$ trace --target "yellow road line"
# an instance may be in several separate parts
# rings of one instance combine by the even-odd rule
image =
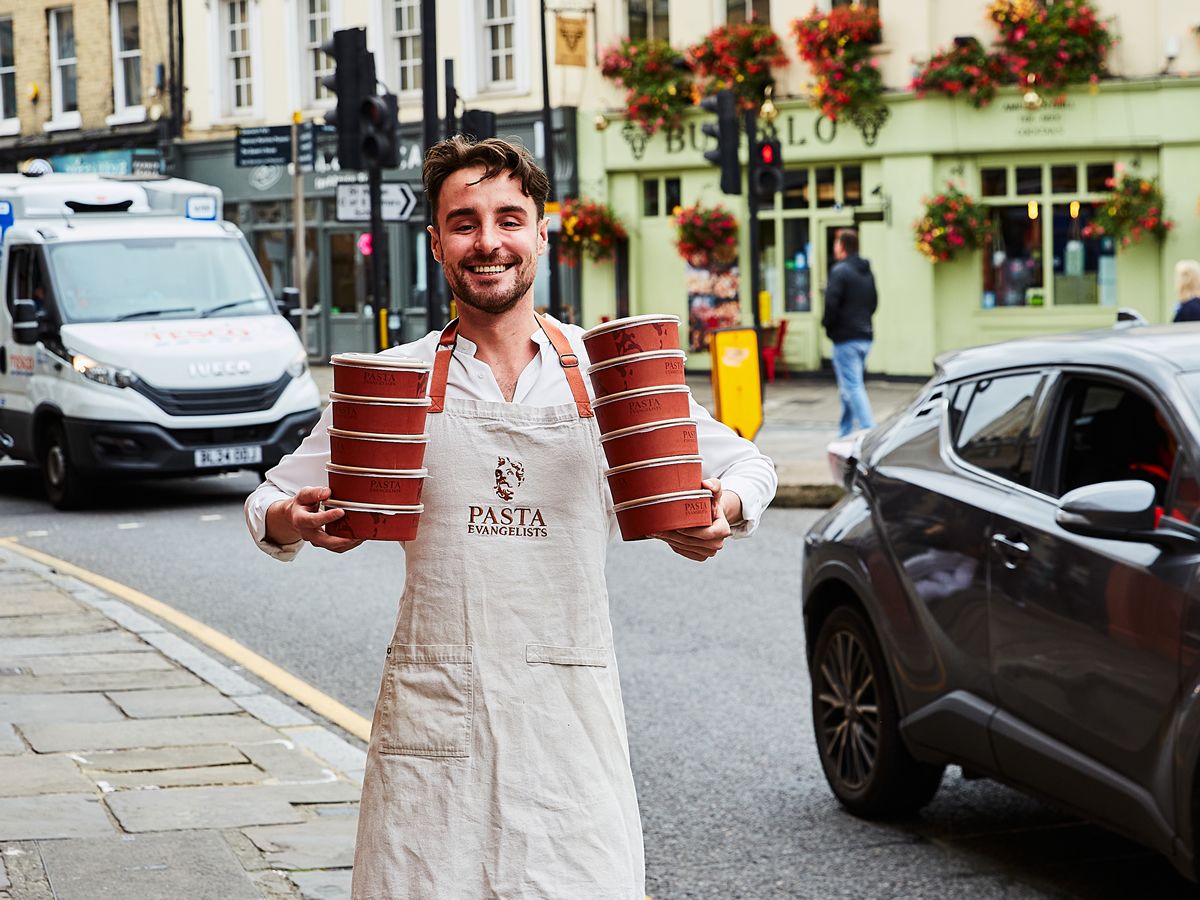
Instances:
[[[19,544],[15,537],[0,538],[0,545],[24,556],[96,587],[152,614],[220,653],[309,709],[363,741],[369,740],[370,721],[316,688],[261,656],[230,637],[158,600],[127,586],[68,562]]]

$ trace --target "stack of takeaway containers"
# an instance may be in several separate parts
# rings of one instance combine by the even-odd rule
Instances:
[[[326,466],[331,496],[324,505],[343,508],[346,515],[325,527],[328,534],[363,540],[407,541],[415,538],[423,508],[420,501],[426,470],[422,466],[428,441],[425,424],[431,401],[426,397],[432,364],[403,357],[358,353],[333,355],[332,425],[329,430],[331,460]]]
[[[591,363],[588,372],[596,397],[593,407],[602,436],[602,446],[610,468],[605,470],[623,540],[631,541],[674,529],[708,526],[713,520],[713,496],[702,485],[702,463],[698,451],[696,421],[689,417],[691,396],[684,377],[685,354],[679,349],[679,319],[673,316],[643,315],[610,321],[587,331],[582,338]]]

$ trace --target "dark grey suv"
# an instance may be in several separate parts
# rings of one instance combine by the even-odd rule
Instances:
[[[1034,793],[1160,850],[1187,876],[1196,878],[1200,827],[1200,391],[1200,324],[1125,329],[1024,340],[964,351],[938,360],[937,373],[907,409],[868,434],[846,462],[847,496],[811,528],[805,542],[802,588],[816,740],[828,782],[838,799],[856,815],[881,816],[913,811],[932,799],[947,763]]]

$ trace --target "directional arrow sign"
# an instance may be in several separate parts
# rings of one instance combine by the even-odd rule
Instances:
[[[346,183],[336,185],[336,219],[340,222],[370,222],[369,185],[359,183]],[[383,221],[402,222],[409,220],[417,204],[417,198],[411,187],[405,182],[386,182],[381,185],[382,208],[381,212]]]

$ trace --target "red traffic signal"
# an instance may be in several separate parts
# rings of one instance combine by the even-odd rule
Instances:
[[[755,149],[756,163],[753,167],[753,182],[760,199],[773,201],[774,194],[783,189],[784,183],[783,159],[780,140],[772,138],[756,142]]]
[[[765,165],[772,165],[775,158],[775,153],[774,148],[770,142],[766,142],[761,145],[761,162]]]

